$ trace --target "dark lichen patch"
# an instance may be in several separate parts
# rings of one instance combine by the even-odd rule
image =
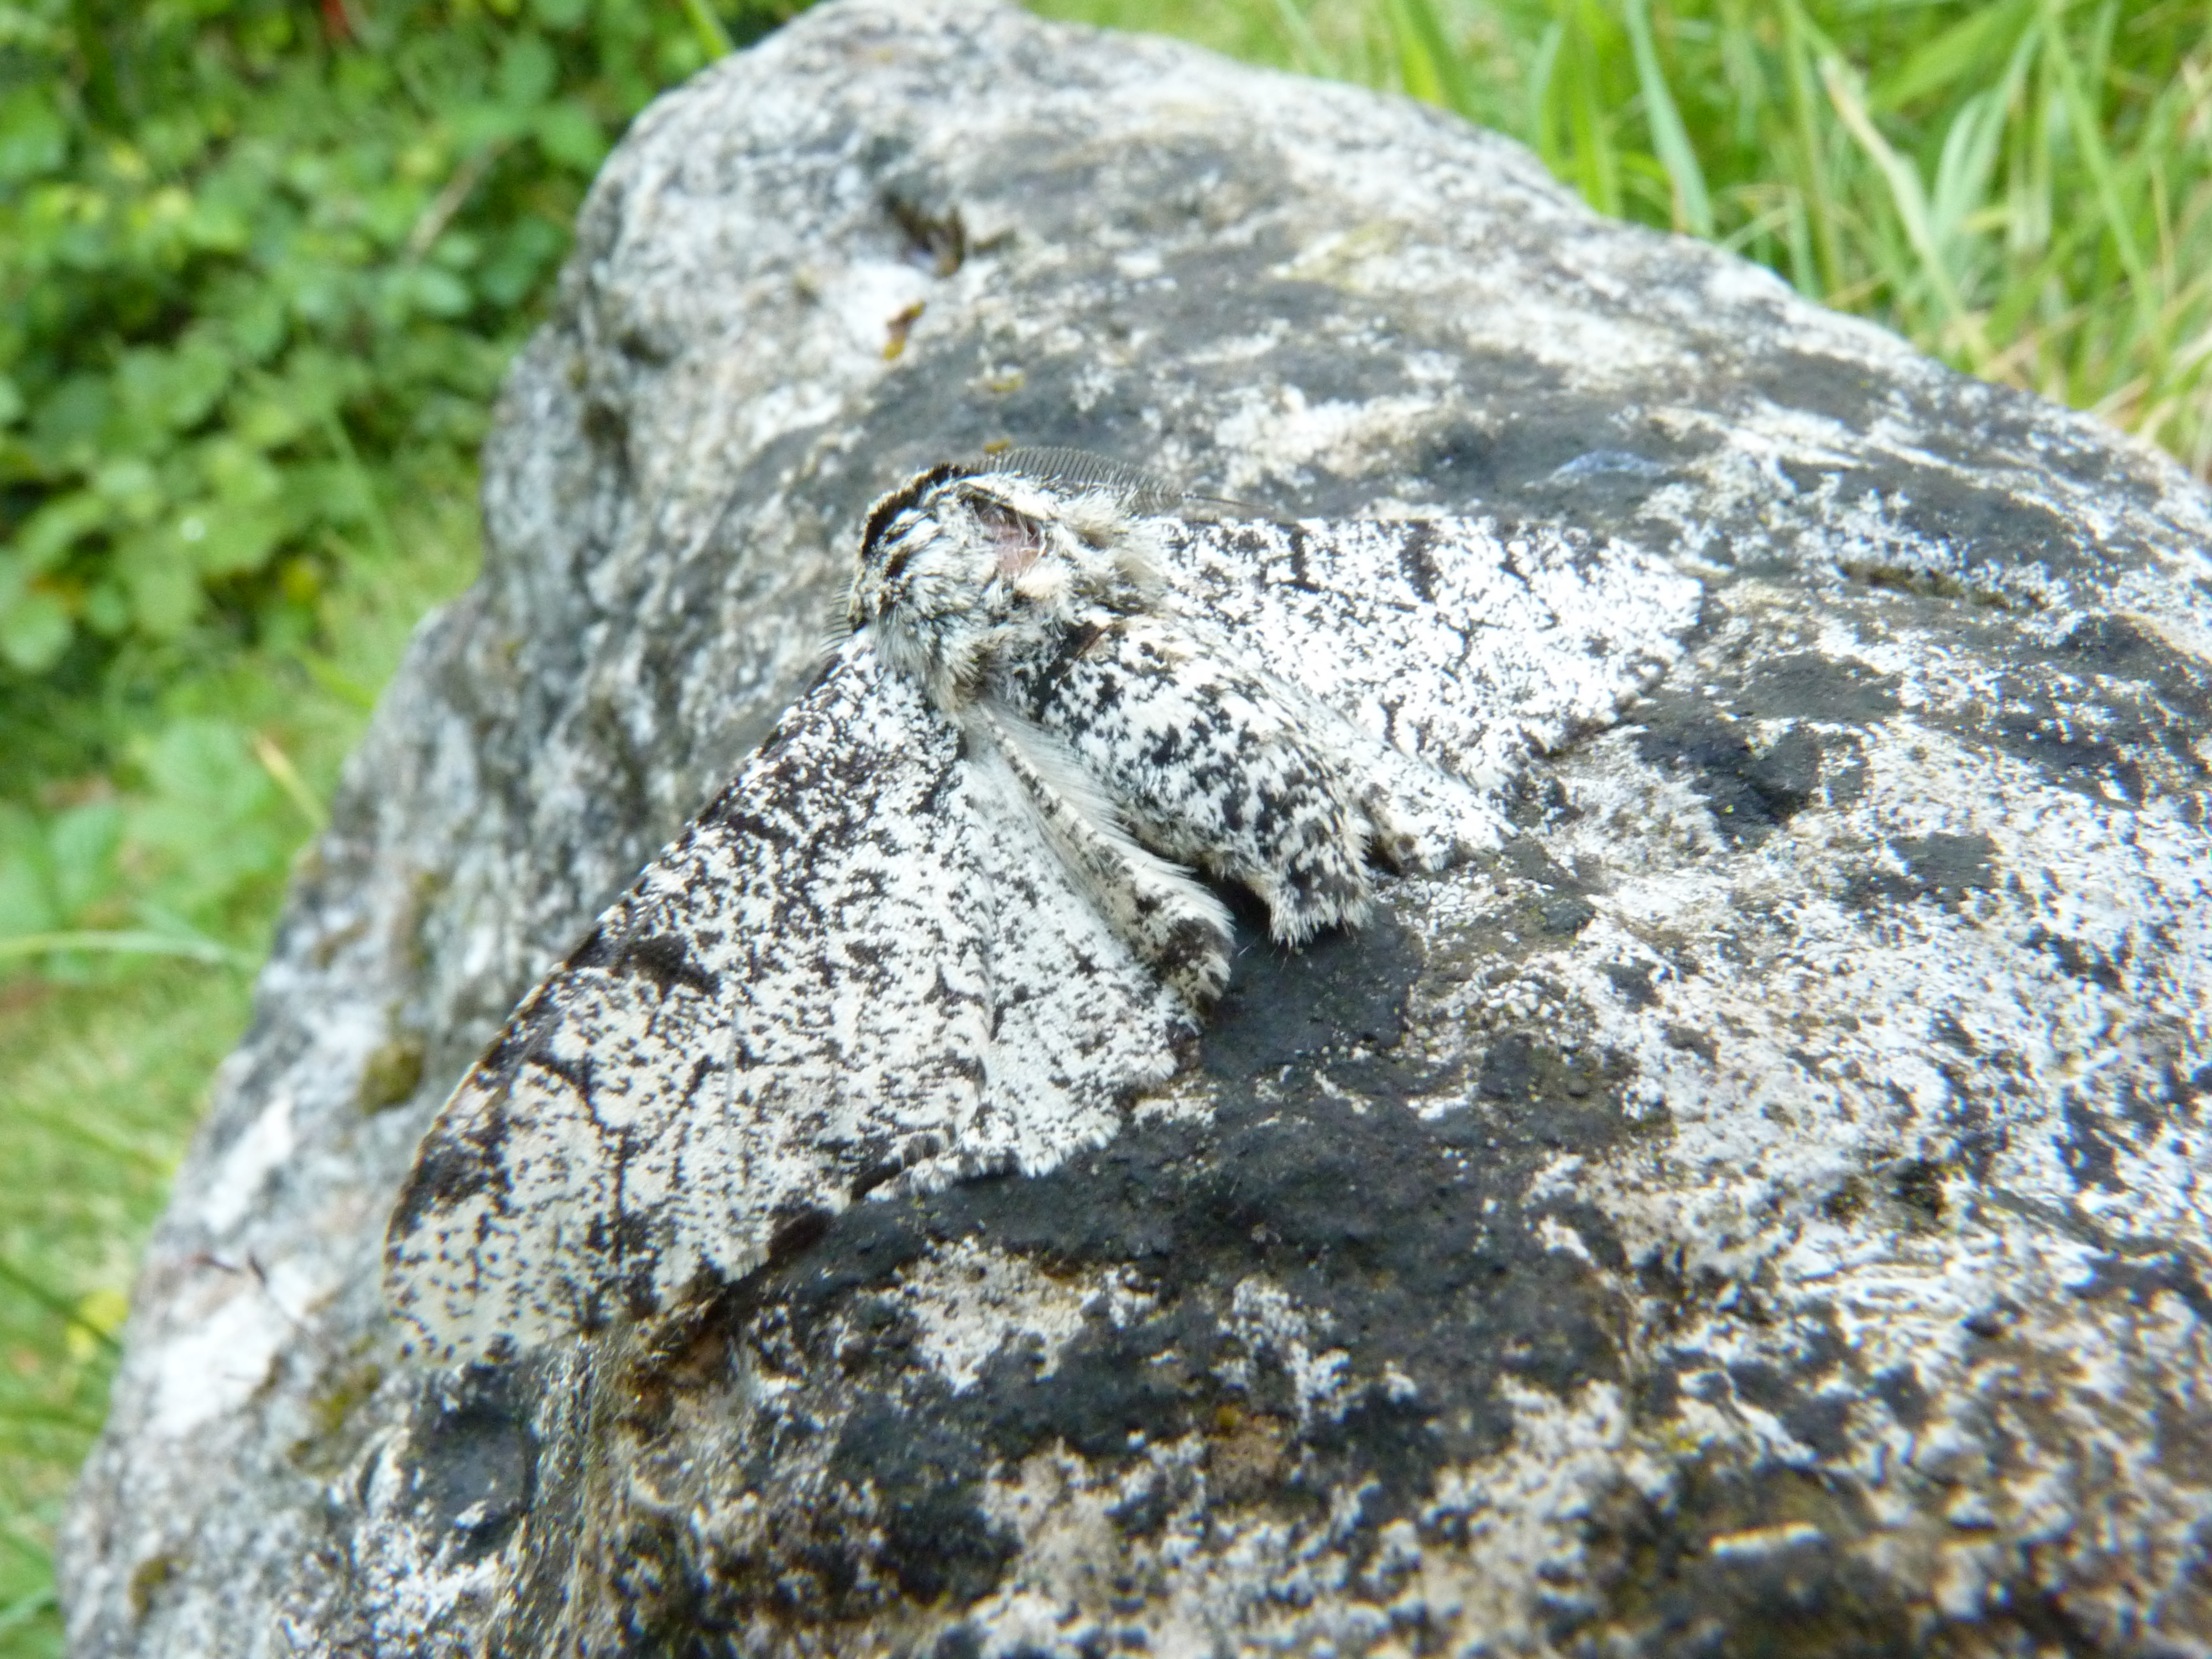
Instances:
[[[471,1561],[501,1547],[531,1508],[538,1445],[530,1418],[535,1403],[535,1380],[523,1367],[479,1364],[442,1376],[419,1400],[409,1425],[405,1457],[414,1481],[412,1504],[434,1528],[451,1536],[459,1559]]]
[[[1953,580],[1976,599],[2003,603],[2026,594],[2002,580],[2008,574],[2044,570],[2060,576],[2085,573],[2097,565],[2080,530],[2050,508],[2005,489],[1936,467],[1915,465],[1890,456],[1878,465],[1843,467],[1832,472],[1837,498],[1851,503],[1877,498],[1898,538],[1878,564],[1870,561],[1856,568],[1869,578],[1887,575],[1904,582]]]
[[[2089,1302],[2122,1297],[2137,1308],[2150,1309],[2160,1296],[2171,1296],[2185,1306],[2203,1323],[2212,1328],[2212,1288],[2208,1288],[2201,1267],[2187,1250],[2160,1243],[2105,1255],[2092,1262],[2089,1279],[2075,1287],[2075,1293]]]
[[[1435,499],[1603,532],[1621,530],[1632,522],[1650,495],[1681,475],[1712,442],[1663,431],[1656,422],[1626,416],[1616,403],[1565,390],[1551,370],[1523,355],[1496,350],[1460,354],[1456,382],[1471,414],[1426,434],[1407,470],[1425,483]]]
[[[2065,975],[2093,982],[2117,994],[2122,990],[2124,958],[2118,958],[2093,945],[2057,933],[2039,926],[2032,930],[2025,942],[2028,949],[2046,951]]]
[[[337,1365],[308,1401],[314,1432],[294,1443],[288,1452],[291,1462],[302,1471],[326,1477],[336,1474],[358,1449],[357,1412],[376,1395],[386,1377],[382,1367],[374,1360],[363,1358]]]
[[[2119,1144],[2108,1133],[2100,1114],[2079,1094],[2069,1094],[2063,1110],[2063,1133],[2057,1137],[2060,1160],[2077,1191],[2091,1185],[2115,1194],[2129,1190],[2118,1170]]]
[[[1869,1382],[1873,1392],[1900,1426],[1911,1432],[1917,1432],[1927,1422],[1932,1398],[1913,1365],[1907,1361],[1877,1373]]]
[[[356,1106],[365,1113],[375,1113],[410,1100],[419,1085],[425,1069],[427,1047],[420,1034],[401,1033],[374,1050],[365,1062],[356,1096]]]
[[[1901,1161],[1891,1169],[1888,1187],[1890,1195],[1905,1213],[1911,1231],[1933,1231],[1946,1219],[1948,1207],[1945,1188],[1951,1171],[1947,1165],[1937,1161],[1917,1158]]]
[[[868,1565],[896,1583],[902,1594],[918,1606],[966,1607],[995,1587],[1020,1547],[1017,1540],[990,1520],[977,1501],[986,1467],[982,1449],[949,1420],[949,1413],[916,1412],[909,1402],[865,1398],[841,1425],[825,1470],[829,1478],[868,1497],[864,1507],[877,1523],[878,1539]]]
[[[2212,672],[2124,617],[2102,615],[2085,618],[2054,645],[2024,641],[2017,630],[1961,621],[1949,629],[1955,648],[1970,651],[1991,665],[1984,693],[1923,708],[1916,717],[1977,751],[1998,753],[2032,766],[2047,781],[2103,805],[2135,805],[2160,796],[2173,798],[2190,823],[2202,825],[2212,769],[2200,749],[2201,735],[2212,720]]]
[[[1632,1010],[1639,1011],[1662,1005],[1663,1000],[1652,981],[1656,969],[1650,963],[1607,963],[1599,969]]]
[[[188,1555],[179,1552],[161,1552],[146,1558],[136,1565],[131,1574],[126,1592],[127,1604],[133,1621],[143,1622],[155,1606],[164,1589],[179,1577],[191,1560]]]
[[[1210,1015],[1200,1044],[1201,1064],[1216,1075],[1241,1076],[1298,1059],[1357,1045],[1388,1048],[1398,1043],[1405,1030],[1408,997],[1425,960],[1420,944],[1410,930],[1384,910],[1360,929],[1332,931],[1293,951],[1267,939],[1265,915],[1241,894],[1237,896],[1235,954],[1231,987]]]
[[[1710,1459],[1685,1468],[1670,1492],[1656,1501],[1625,1486],[1594,1509],[1584,1532],[1599,1607],[1565,1613],[1553,1640],[1570,1651],[1628,1651],[1660,1659],[1726,1659],[1786,1654],[1793,1659],[1858,1659],[1922,1653],[1927,1609],[1912,1606],[1893,1583],[1854,1552],[1873,1529],[1872,1511],[1856,1485],[1846,1478],[1771,1464],[1740,1467]]]
[[[1638,710],[1637,753],[1648,763],[1682,778],[1708,805],[1717,830],[1731,847],[1755,847],[1820,794],[1825,739],[1808,726],[1793,726],[1768,745],[1755,746],[1755,732],[1705,699],[1667,690],[1650,697]]]
[[[1931,899],[1948,908],[1956,908],[1972,893],[1996,890],[1999,884],[1994,842],[1986,835],[1936,832],[1926,836],[1893,839],[1888,846],[1903,866],[1903,872],[1878,866],[1863,869],[1853,876],[1845,890],[1844,902],[1856,908],[1881,902],[1910,903]]]
[[[1754,666],[1733,699],[1740,712],[1761,719],[1806,720],[1832,724],[1869,724],[1886,720],[1899,709],[1898,676],[1882,673],[1856,659],[1827,656],[1814,652],[1795,652],[1766,659]]]

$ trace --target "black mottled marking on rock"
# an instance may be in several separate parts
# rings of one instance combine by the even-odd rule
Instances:
[[[817,1207],[802,1207],[775,1218],[766,1248],[767,1261],[772,1265],[801,1255],[823,1236],[833,1220],[830,1212]]]
[[[1241,890],[1224,890],[1235,925],[1231,984],[1211,1013],[1200,1042],[1203,1066],[1216,1075],[1238,1075],[1355,1044],[1387,1047],[1396,1042],[1405,1029],[1408,996],[1425,960],[1417,937],[1383,910],[1362,928],[1327,932],[1297,950],[1283,947],[1267,939],[1265,908]]]
[[[1145,1121],[1040,1178],[993,1177],[845,1210],[808,1249],[726,1291],[713,1318],[720,1329],[779,1330],[796,1384],[778,1420],[820,1425],[841,1482],[868,1482],[902,1518],[882,1566],[913,1599],[973,1597],[995,1583],[1011,1547],[976,1509],[975,1484],[988,1469],[1059,1447],[1106,1471],[1136,1467],[1144,1446],[1198,1434],[1224,1478],[1214,1502],[1260,1504],[1310,1520],[1360,1493],[1355,1553],[1389,1519],[1418,1512],[1444,1464],[1497,1452],[1512,1432],[1506,1380],[1571,1397],[1593,1381],[1626,1382],[1626,1254],[1602,1213],[1565,1195],[1530,1196],[1531,1182],[1563,1152],[1595,1155],[1655,1132],[1622,1109],[1626,1062],[1598,1054],[1559,1054],[1539,1031],[1509,1039],[1516,1084],[1508,1096],[1469,1094],[1470,1106],[1425,1121],[1396,1104],[1409,1084],[1437,1085],[1432,1064],[1395,1051],[1419,951],[1385,915],[1303,953],[1249,951],[1237,969],[1245,999],[1204,1042],[1222,1105],[1213,1122]],[[1113,1269],[1150,1299],[1120,1328],[1097,1308],[1046,1368],[1034,1340],[1007,1340],[957,1395],[901,1334],[908,1316],[870,1318],[926,1251],[957,1238],[1030,1259],[1050,1273]],[[1239,1334],[1226,1291],[1255,1275],[1275,1285],[1349,1362],[1350,1406],[1302,1440],[1285,1355]],[[812,1513],[785,1455],[750,1458],[748,1487],[772,1510]],[[1122,1530],[1157,1528],[1189,1494],[1165,1489],[1121,1516]],[[1591,1258],[1553,1245],[1547,1222],[1573,1228]],[[1249,1388],[1224,1380],[1231,1358],[1248,1365]],[[1385,1383],[1387,1365],[1413,1382],[1412,1396]]]
[[[1790,1370],[1765,1359],[1755,1358],[1732,1363],[1725,1370],[1737,1397],[1777,1417],[1791,1435],[1827,1461],[1841,1459],[1850,1449],[1845,1427],[1850,1403],[1846,1395],[1814,1393],[1806,1389]]]
[[[1496,855],[1517,878],[1571,894],[1581,894],[1601,890],[1583,874],[1569,871],[1559,864],[1540,841],[1528,835],[1512,836],[1499,846]]]
[[[1929,1231],[1941,1224],[1948,1208],[1944,1188],[1948,1171],[1941,1162],[1916,1158],[1901,1162],[1891,1171],[1891,1195],[1909,1214],[1917,1231]]]
[[[1543,933],[1557,935],[1574,935],[1596,917],[1596,908],[1587,900],[1571,894],[1547,898],[1539,907],[1539,922]]]
[[[1653,983],[1654,967],[1650,964],[1607,963],[1599,969],[1633,1011],[1661,1006],[1662,999]]]
[[[1864,869],[1851,879],[1844,896],[1845,904],[1862,908],[1879,901],[1908,902],[1932,898],[1948,908],[1955,908],[1970,892],[1991,890],[1998,887],[1995,844],[1988,836],[1938,832],[1923,836],[1898,838],[1888,844],[1907,867],[1904,875],[1883,869]]]
[[[2119,964],[2097,947],[2038,926],[2031,931],[2026,941],[2028,949],[2047,951],[2064,973],[2073,977],[2087,980],[2117,994],[2124,988]]]
[[[1733,698],[1739,711],[1758,718],[1810,720],[1833,724],[1865,724],[1884,720],[1899,710],[1898,676],[1881,673],[1859,661],[1802,651],[1766,659],[1753,668]]]
[[[508,1365],[477,1365],[442,1375],[418,1400],[410,1419],[404,1460],[414,1475],[409,1502],[427,1521],[451,1535],[458,1559],[471,1563],[501,1547],[532,1505],[538,1447],[529,1423],[532,1390],[522,1368]]]
[[[1764,750],[1755,750],[1745,727],[1729,720],[1716,705],[1701,697],[1669,691],[1653,696],[1638,708],[1637,752],[1646,763],[1684,777],[1691,789],[1706,801],[1719,834],[1732,847],[1755,847],[1816,796],[1820,783],[1822,739],[1806,727],[1796,727]]]
[[[2141,802],[2157,793],[2172,800],[2191,826],[2203,827],[2212,771],[2197,744],[2212,718],[2212,669],[2176,651],[2125,617],[2106,615],[2086,617],[2054,646],[2024,641],[2017,631],[1960,615],[1952,623],[1960,649],[1978,654],[1996,668],[1988,696],[1956,705],[1918,709],[1915,717],[1979,751],[2002,753],[2035,767],[2049,781],[2104,805]]]
[[[1534,358],[1506,350],[1470,351],[1455,343],[1455,384],[1476,407],[1473,416],[1424,434],[1407,467],[1437,500],[1480,504],[1485,509],[1603,531],[1624,527],[1654,492],[1678,476],[1713,442],[1702,436],[1667,433],[1652,422],[1626,416],[1614,402],[1569,392]]]
[[[995,1589],[1007,1565],[1020,1551],[1018,1539],[990,1520],[978,1502],[986,1466],[982,1448],[948,1420],[915,1413],[888,1400],[868,1397],[843,1420],[824,1471],[830,1480],[872,1491],[881,1538],[871,1565],[894,1577],[903,1595],[920,1606],[965,1607]]]
[[[1879,491],[1886,516],[1900,530],[1948,552],[1954,562],[1943,569],[1926,570],[1903,559],[1860,574],[1873,574],[1893,567],[1902,574],[1957,576],[1972,566],[1985,565],[2000,571],[2026,570],[2041,565],[2057,574],[2069,575],[2096,568],[2087,537],[2048,507],[2024,499],[2000,484],[1978,483],[1940,469],[1916,465],[1891,456],[1877,465],[1844,468],[1838,473],[1838,498],[1850,502]]]
[[[1878,1372],[1870,1381],[1874,1393],[1886,1405],[1899,1425],[1909,1431],[1918,1432],[1927,1420],[1931,1402],[1930,1395],[1909,1361]]]
[[[2171,1294],[2186,1305],[2201,1322],[2212,1327],[2212,1289],[2208,1289],[2202,1272],[2188,1253],[2179,1249],[2155,1249],[2142,1254],[2106,1255],[2093,1261],[2088,1281],[2074,1288],[2075,1294],[2092,1301],[2118,1296],[2140,1308],[2148,1309],[2160,1294]]]
[[[1822,743],[1820,736],[1805,726],[1794,726],[1764,751],[1754,756],[1744,775],[1753,793],[1778,822],[1811,802],[1819,792],[1822,769]]]
[[[2116,1194],[2129,1190],[2118,1171],[2118,1146],[2106,1133],[2097,1112],[2081,1097],[2069,1091],[2062,1111],[2066,1132],[2057,1138],[2060,1158],[2077,1191],[2090,1184]]]

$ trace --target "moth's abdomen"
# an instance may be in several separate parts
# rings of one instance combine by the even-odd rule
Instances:
[[[1116,619],[1087,634],[1083,647],[1013,673],[1012,697],[1024,714],[1061,744],[1114,805],[1136,840],[1156,853],[1248,886],[1267,904],[1277,939],[1298,942],[1326,926],[1360,922],[1370,900],[1365,856],[1375,827],[1364,803],[1374,787],[1340,718],[1270,676],[1242,666],[1224,647],[1174,615]]]

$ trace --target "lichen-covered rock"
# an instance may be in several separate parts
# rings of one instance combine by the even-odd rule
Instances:
[[[486,578],[426,628],[348,777],[143,1273],[111,1420],[70,1514],[62,1560],[72,1643],[88,1654],[1294,1652],[2189,1654],[2212,1649],[2212,1406],[2205,1194],[2212,973],[2212,500],[2172,465],[2076,416],[1958,377],[1716,251],[1594,218],[1513,146],[1404,102],[1238,68],[1176,46],[1054,27],[987,3],[840,0],[659,103],[592,195],[556,315],[517,366],[488,460]],[[1049,1173],[854,1206],[811,1246],[675,1318],[495,1368],[439,1373],[402,1360],[376,1289],[382,1222],[427,1117],[520,991],[741,758],[805,678],[871,495],[920,462],[1008,439],[1098,449],[1285,513],[1483,514],[1587,528],[1662,553],[1707,593],[1692,650],[1626,718],[1530,765],[1504,852],[1444,877],[1387,883],[1377,921],[1293,955],[1254,943],[1188,1069],[1103,1148]]]

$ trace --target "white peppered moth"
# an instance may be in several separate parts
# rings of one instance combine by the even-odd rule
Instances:
[[[489,1359],[658,1309],[747,1273],[860,1197],[927,1189],[985,1171],[1040,1172],[1113,1134],[1135,1093],[1164,1080],[1231,971],[1230,915],[1200,876],[1255,893],[1281,942],[1363,920],[1372,901],[1370,862],[1433,871],[1499,837],[1492,798],[1527,757],[1605,718],[1678,653],[1698,586],[1650,556],[1575,532],[1468,519],[1280,523],[1206,517],[1145,477],[1069,452],[1023,452],[923,472],[874,505],[863,534],[845,639],[756,755],[522,1003],[427,1133],[388,1231],[386,1293],[419,1350],[445,1360]]]

